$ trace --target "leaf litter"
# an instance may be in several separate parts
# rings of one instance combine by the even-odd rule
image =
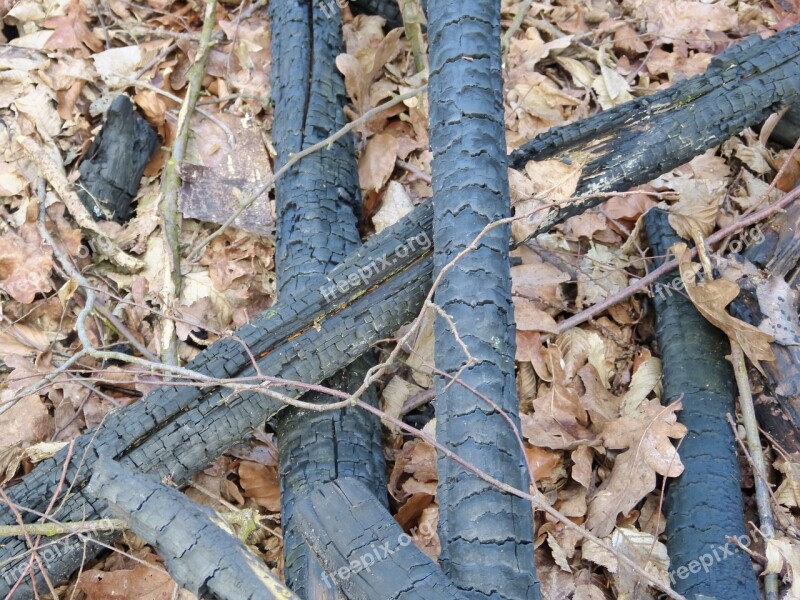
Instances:
[[[652,352],[652,320],[642,293],[578,328],[561,331],[558,322],[630,285],[645,267],[637,225],[644,212],[659,204],[669,207],[672,226],[687,240],[695,230],[705,235],[734,221],[759,201],[778,169],[789,161],[769,199],[781,198],[800,178],[800,161],[747,131],[683,166],[567,222],[516,251],[512,276],[517,328],[517,383],[521,404],[522,438],[535,484],[550,504],[664,581],[669,567],[661,537],[666,519],[660,511],[663,482],[684,469],[674,447],[686,431],[677,420],[681,404],[661,406],[661,363]],[[66,174],[74,174],[115,94],[128,93],[167,147],[174,141],[176,116],[196,49],[203,15],[196,6],[152,0],[137,3],[21,0],[6,9],[0,47],[0,288],[2,295],[0,354],[6,374],[0,393],[0,460],[7,478],[31,469],[33,449],[50,440],[68,441],[117,406],[129,404],[158,384],[129,365],[106,366],[84,356],[80,375],[64,370],[38,391],[30,388],[81,349],[74,330],[83,295],[62,273],[36,230],[35,166],[14,140],[19,133],[59,160]],[[507,141],[511,149],[544,131],[663,88],[704,70],[713,56],[746,34],[783,29],[797,20],[781,3],[636,0],[560,0],[533,4],[511,39],[504,67]],[[203,114],[193,114],[189,163],[182,166],[183,241],[188,248],[227,218],[244,186],[271,177],[270,34],[264,7],[241,19],[234,4],[222,3],[216,25],[223,38],[213,51],[203,89]],[[183,272],[184,291],[176,307],[181,359],[189,360],[208,344],[254,318],[275,301],[272,200],[265,196]],[[97,224],[146,266],[134,274],[92,253],[85,234],[56,195],[47,195],[47,225],[64,251],[103,293],[112,312],[148,351],[158,353],[165,248],[156,234],[158,183],[167,155],[162,149],[150,161],[139,192],[135,217],[127,225]],[[357,130],[358,166],[365,207],[365,237],[386,228],[432,195],[430,184],[417,173],[430,173],[426,96],[421,95],[371,119]],[[387,99],[426,83],[428,70],[417,72],[411,46],[400,29],[385,33],[380,17],[354,16],[345,8],[345,52],[337,60],[349,96],[348,116],[354,119]],[[612,554],[537,512],[537,560],[544,598],[634,598],[635,579]],[[389,491],[395,517],[427,556],[438,558],[435,449],[388,427],[383,448],[390,459]],[[279,488],[273,439],[263,432],[215,462],[193,481],[212,495],[186,488],[191,497],[211,505],[260,509],[275,528],[279,522]],[[176,588],[151,549],[129,538],[126,551],[150,566],[113,554],[71,583],[86,598],[171,598]],[[581,165],[544,160],[508,174],[516,220],[511,231],[517,241],[535,230],[543,206],[569,199],[580,177]],[[737,283],[723,279],[695,286],[689,260],[681,258],[689,295],[704,315],[739,342],[755,365],[770,360],[770,336],[791,336],[769,321],[760,330],[731,317],[723,308],[739,293]],[[408,399],[433,388],[431,324],[422,327],[382,390],[385,411],[398,417]],[[776,457],[777,499],[793,527],[800,496],[800,457]],[[784,535],[766,548],[767,571],[780,572],[798,589],[798,544]],[[253,546],[278,573],[283,568],[280,536],[263,532]],[[125,341],[108,321],[92,317],[86,331],[99,347]],[[504,33],[524,3],[502,1]],[[224,124],[238,142],[233,154],[225,133],[208,115]],[[248,160],[236,159],[243,147]]]

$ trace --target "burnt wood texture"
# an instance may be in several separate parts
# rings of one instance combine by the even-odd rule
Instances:
[[[450,377],[436,377],[436,440],[468,462],[516,489],[528,491],[530,482],[526,459],[517,437],[521,431],[515,381],[515,336],[509,260],[510,225],[495,227],[483,235],[478,247],[453,263],[488,226],[511,215],[507,167],[500,40],[500,3],[495,0],[429,0],[430,106],[430,133],[434,203],[434,278],[439,280],[433,300],[449,318],[437,314],[434,325],[436,367]],[[530,502],[496,488],[448,457],[440,456],[438,463],[439,536],[442,548],[439,564],[467,598],[531,600],[541,597],[535,573],[533,508]]]
[[[337,587],[323,585],[323,571],[298,531],[294,516],[295,503],[321,484],[347,475],[365,483],[376,497],[386,499],[385,474],[380,419],[355,406],[320,413],[287,406],[272,422],[277,434],[286,582],[301,598],[338,598]],[[361,245],[358,226],[361,203],[353,139],[350,134],[300,161],[276,185],[276,267],[280,302],[304,293],[307,285],[336,266]],[[318,2],[309,3],[304,0],[285,0],[269,3],[272,31],[274,122],[272,136],[277,153],[276,169],[281,167],[295,154],[332,135],[347,124],[343,109],[346,100],[343,79],[335,64],[336,56],[343,51],[341,10],[325,11]],[[352,393],[358,388],[374,361],[368,353],[324,383],[330,387]],[[322,404],[334,401],[330,396],[313,392],[303,396],[303,401]],[[362,399],[376,406],[376,393],[371,387]]]

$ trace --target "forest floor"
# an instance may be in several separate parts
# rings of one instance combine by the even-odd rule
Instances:
[[[210,55],[198,111],[194,112],[180,191],[181,294],[170,298],[170,264],[160,212],[161,181],[203,24],[203,2],[163,0],[0,0],[0,298],[1,306],[0,467],[6,481],[32,468],[38,454],[51,452],[156,387],[162,376],[137,365],[83,358],[74,365],[63,365],[83,348],[76,328],[86,292],[59,262],[68,259],[83,273],[124,329],[99,315],[88,318],[84,330],[97,348],[127,348],[131,336],[154,357],[162,355],[171,316],[175,318],[181,362],[245,323],[276,302],[272,198],[265,194],[192,260],[188,257],[231,213],[243,186],[272,177],[269,25],[266,6],[231,0],[218,5],[215,30],[220,36]],[[526,453],[535,484],[555,508],[618,548],[646,548],[647,569],[666,582],[670,578],[661,508],[665,478],[679,475],[683,467],[673,447],[686,431],[675,420],[681,405],[661,406],[661,364],[654,341],[654,317],[645,287],[601,314],[565,330],[559,323],[635,285],[651,264],[637,222],[650,207],[663,205],[701,225],[705,236],[784,196],[800,179],[800,158],[766,141],[764,133],[747,130],[687,164],[579,216],[516,250],[512,276],[517,328],[517,383]],[[770,35],[798,22],[798,1],[562,0],[537,3],[503,0],[506,132],[509,151],[552,127],[572,122],[704,72],[713,56],[750,34]],[[113,98],[127,93],[160,137],[160,147],[146,168],[133,219],[124,224],[101,222],[97,227],[142,265],[132,270],[98,258],[57,190],[46,193],[46,226],[62,250],[59,258],[41,237],[36,182],[43,161],[76,183],[79,166]],[[426,95],[420,94],[376,116],[356,130],[365,239],[392,224],[431,195]],[[194,478],[185,493],[223,512],[257,508],[262,526],[248,542],[279,575],[282,571],[277,455],[273,432],[260,430]],[[381,17],[355,16],[345,7],[345,53],[337,62],[345,77],[351,119],[426,82],[428,71],[417,72],[412,46],[402,31],[385,32]],[[646,598],[608,552],[547,517],[537,513],[537,564],[544,598]],[[420,549],[437,559],[436,450],[424,442],[386,426],[384,433],[391,510]],[[149,547],[128,534],[115,552],[78,574],[68,586],[85,599],[192,597],[180,591]],[[381,387],[382,409],[432,433],[433,331],[429,321],[423,325]],[[509,173],[514,210],[525,213],[574,191],[581,166],[545,161]],[[776,506],[791,523],[800,503],[800,458],[772,445],[765,450],[775,468]],[[782,573],[796,595],[800,583],[800,542],[785,537]],[[742,459],[747,521],[757,524],[751,467]],[[753,242],[761,234],[757,227],[719,249],[720,255]],[[764,542],[755,532],[750,550],[759,564],[768,564]],[[15,140],[21,134],[46,155],[37,163]],[[536,225],[518,220],[511,231],[521,241]],[[50,374],[49,385],[29,394],[30,385]],[[765,385],[755,369],[750,380],[757,394]]]

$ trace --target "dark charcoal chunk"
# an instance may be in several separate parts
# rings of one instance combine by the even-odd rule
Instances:
[[[104,125],[96,137],[79,168],[80,175],[78,194],[86,207],[96,220],[115,220],[122,223],[131,218],[131,205],[136,195],[144,169],[156,149],[158,140],[157,135],[150,125],[135,112],[129,98],[121,95],[114,100],[107,112]]]

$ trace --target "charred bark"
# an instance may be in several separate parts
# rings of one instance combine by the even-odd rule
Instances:
[[[448,317],[437,316],[434,323],[436,367],[457,381],[436,377],[437,440],[469,463],[517,489],[527,490],[530,485],[526,459],[517,437],[520,429],[514,372],[515,336],[508,247],[510,226],[495,227],[482,238],[478,248],[451,264],[490,224],[511,216],[503,112],[500,36],[500,4],[494,0],[431,0],[429,5],[430,97],[430,137],[433,154],[434,230],[434,276],[441,279],[433,300]],[[500,598],[526,600],[541,596],[535,573],[533,507],[529,502],[500,490],[450,459],[441,455],[438,462],[439,535],[442,545],[440,560],[443,570],[467,598]],[[468,388],[491,398],[493,406]]]
[[[352,478],[343,478],[316,488],[308,497],[298,504],[297,513],[305,537],[324,565],[328,574],[324,580],[328,586],[339,585],[349,600],[454,600],[464,598],[454,584],[448,580],[435,564],[415,547],[411,539],[362,483]]]
[[[87,209],[94,218],[100,220],[115,220],[122,223],[130,219],[132,211],[131,206],[138,190],[145,167],[156,150],[158,137],[148,123],[137,114],[127,96],[120,95],[112,103],[106,114],[104,125],[92,143],[79,168],[80,175],[78,194]]]
[[[286,582],[301,598],[337,598],[336,586],[322,586],[323,571],[298,532],[294,516],[295,503],[321,484],[347,475],[365,483],[376,497],[386,497],[385,468],[381,443],[380,419],[355,407],[320,413],[289,407],[274,419],[278,445]],[[360,245],[358,224],[361,202],[352,136],[343,136],[324,149],[303,159],[277,183],[276,267],[280,300],[303,293],[309,282],[331,270]],[[322,5],[301,0],[286,0],[270,4],[274,64],[272,68],[274,108],[273,142],[278,153],[276,168],[280,168],[293,155],[328,137],[346,124],[343,108],[346,99],[342,77],[335,64],[336,56],[343,51],[341,10],[323,11]],[[366,355],[324,384],[332,388],[354,392],[364,379],[367,370],[374,362],[370,355]],[[329,396],[312,392],[302,400],[323,405],[335,400]],[[376,406],[376,393],[370,387],[363,400]]]
[[[684,293],[673,289],[673,276],[666,276],[659,281],[654,297],[657,321],[656,333],[663,364],[664,392],[662,402],[667,405],[680,401],[683,407],[677,417],[689,430],[677,449],[686,470],[678,478],[669,481],[665,500],[667,546],[670,558],[673,588],[688,598],[698,595],[735,600],[751,600],[758,597],[758,586],[749,556],[729,541],[728,536],[743,540],[747,534],[744,521],[740,474],[734,435],[725,415],[734,413],[736,390],[732,368],[726,358],[730,351],[729,339],[703,317]],[[647,236],[654,256],[667,257],[671,245],[682,240],[669,226],[667,213],[653,208],[645,217]],[[709,567],[689,570],[689,565],[699,563]]]
[[[764,40],[755,34],[713,58],[706,72],[651,95],[634,100],[570,125],[553,129],[537,137],[511,154],[510,165],[521,170],[529,160],[555,159],[583,165],[582,179],[576,191],[575,196],[628,189],[681,165],[746,128],[761,123],[767,116],[796,101],[800,92],[800,26],[795,26]],[[577,200],[549,213],[534,235],[547,231],[555,224],[601,203],[605,198],[597,196]]]
[[[132,530],[156,549],[164,560],[170,574],[179,584],[199,597],[226,600],[299,600],[269,570],[264,563],[227,529],[219,517],[211,509],[197,505],[184,494],[132,469],[126,468],[105,456],[94,464],[94,474],[87,489],[88,493],[108,502],[114,512],[122,515],[130,522]]]
[[[432,206],[427,202],[394,226],[376,235],[327,276],[318,278],[289,303],[281,303],[236,332],[236,337],[221,339],[186,366],[210,377],[235,378],[257,375],[242,344],[248,344],[263,373],[311,383],[328,378],[414,316],[431,284]],[[64,521],[103,516],[106,506],[82,494],[96,456],[104,454],[146,471],[164,475],[174,472],[174,481],[180,482],[209,463],[253,429],[280,411],[282,403],[254,392],[236,395],[228,388],[208,383],[204,387],[189,385],[164,385],[133,405],[109,415],[101,427],[78,438],[73,458],[67,469],[67,481],[74,482],[73,493],[56,515]],[[565,151],[575,154],[579,138],[592,148],[605,147],[604,153],[593,162],[578,189],[606,192],[644,183],[654,177],[652,162],[667,168],[676,161],[666,155],[679,150],[680,160],[689,160],[682,148],[686,145],[701,153],[706,145],[693,143],[691,137],[720,139],[719,119],[746,125],[783,102],[790,103],[797,97],[798,79],[786,81],[786,71],[800,67],[795,48],[800,27],[795,26],[764,42],[756,41],[761,54],[756,57],[745,47],[746,64],[764,64],[763,74],[749,78],[775,93],[761,94],[743,103],[738,88],[727,86],[718,66],[710,72],[722,91],[716,95],[718,112],[694,117],[684,133],[678,131],[673,142],[661,146],[656,161],[650,152],[638,152],[625,159],[624,177],[619,171],[620,151],[613,151],[612,131],[629,147],[658,146],[661,133],[651,140],[649,130],[637,126],[655,116],[653,103],[638,100],[612,112],[617,123],[609,129],[606,112],[540,136],[538,144],[548,151],[537,158],[559,155],[557,139],[563,139]],[[67,455],[66,450],[43,462],[8,493],[13,501],[33,509],[44,511],[57,488]],[[0,568],[4,568],[0,593],[7,594],[26,549],[23,541],[6,539],[0,551]],[[65,580],[96,548],[84,556],[82,546],[65,552],[48,564],[53,580]],[[571,215],[563,209],[548,218],[542,231]],[[16,523],[11,510],[0,513],[2,524]],[[31,597],[30,584],[22,584],[16,596]],[[576,215],[589,206],[581,200],[574,203]],[[604,163],[613,175],[602,178],[599,165]],[[683,97],[681,108],[688,111],[693,99]],[[294,388],[295,398],[303,392]]]

